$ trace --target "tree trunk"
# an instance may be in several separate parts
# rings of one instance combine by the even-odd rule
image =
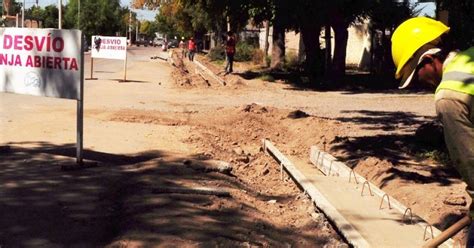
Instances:
[[[332,25],[334,30],[335,36],[335,45],[333,61],[332,66],[332,74],[335,79],[342,78],[345,74],[345,70],[346,62],[345,64],[346,57],[346,53],[348,37],[348,25],[341,20],[336,22]]]
[[[265,29],[264,54],[262,63],[267,67],[269,66],[267,59],[269,48],[269,32],[270,26],[269,21],[265,21],[264,23]]]
[[[305,49],[306,55],[305,66],[305,70],[312,79],[316,79],[315,78],[321,75],[322,70],[323,58],[321,57],[320,48],[319,36],[321,28],[319,25],[313,24],[315,25],[309,25],[301,28],[301,33]]]
[[[332,47],[331,26],[329,25],[325,25],[325,72],[327,73],[330,71],[332,59]]]
[[[11,0],[4,0],[3,3],[3,8],[2,8],[4,13],[8,16],[12,15],[11,14],[10,11],[11,13]],[[3,13],[2,14],[3,16]]]
[[[277,16],[275,19],[273,27],[272,38],[273,38],[272,45],[272,50],[271,69],[281,69],[284,61],[285,53],[285,29],[281,22]]]

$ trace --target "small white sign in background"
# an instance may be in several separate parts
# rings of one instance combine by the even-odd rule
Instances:
[[[93,58],[116,59],[121,60],[125,60],[127,55],[127,37],[99,36],[92,36],[91,49],[91,57]]]
[[[14,28],[0,28],[0,92],[8,92],[20,94],[72,99],[79,99],[82,70],[81,30],[39,29]]]

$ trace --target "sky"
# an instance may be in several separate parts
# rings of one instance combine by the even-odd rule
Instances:
[[[434,17],[435,15],[435,7],[436,7],[434,3],[420,3],[417,9],[421,9],[421,13],[418,15],[424,16],[425,14],[429,16]]]
[[[138,19],[141,20],[154,20],[156,13],[156,11],[141,10],[134,10],[137,14]],[[420,15],[425,15],[434,16],[435,4],[433,3],[421,3],[418,8],[422,9]],[[45,6],[58,3],[58,0],[38,0],[40,6]],[[35,4],[37,2],[34,0],[25,0],[26,9],[27,8],[29,8]],[[120,0],[122,6],[129,6],[130,2],[130,0]],[[67,1],[69,0],[62,0],[64,5]],[[416,1],[412,0],[411,3],[415,2]],[[20,0],[15,0],[18,1],[22,1]]]
[[[156,13],[156,11],[141,10],[134,10],[137,14],[138,19],[141,20],[154,20]],[[44,6],[51,5],[51,4],[56,5],[58,4],[58,0],[38,0],[38,2],[40,6]],[[36,0],[25,0],[25,5],[27,9],[34,5],[36,2]],[[122,6],[129,6],[130,4],[130,0],[120,0]],[[68,1],[69,0],[62,0],[64,6]],[[22,2],[24,0],[15,0],[18,2]]]

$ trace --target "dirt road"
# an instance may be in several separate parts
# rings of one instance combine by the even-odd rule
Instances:
[[[394,92],[321,92],[298,90],[284,84],[242,79],[234,75],[228,77],[230,84],[226,86],[215,84],[184,87],[175,82],[175,70],[162,60],[149,60],[150,56],[159,53],[155,48],[133,48],[130,52],[127,77],[131,82],[117,83],[123,76],[122,61],[94,60],[94,76],[100,79],[85,81],[85,158],[101,162],[99,167],[80,171],[60,171],[59,166],[74,157],[76,103],[72,101],[0,93],[0,145],[10,145],[12,150],[0,152],[0,245],[64,247],[117,246],[139,247],[168,246],[257,246],[336,247],[345,245],[328,222],[301,193],[291,181],[280,182],[278,169],[271,159],[260,151],[260,139],[269,138],[293,158],[306,163],[310,145],[324,147],[343,160],[351,163],[388,191],[429,221],[440,226],[458,217],[466,204],[445,204],[442,197],[449,196],[455,201],[463,198],[463,184],[451,172],[427,159],[414,156],[422,150],[412,140],[413,133],[419,125],[433,118],[434,114],[432,95]],[[192,187],[206,186],[227,189],[232,193],[232,198],[171,194],[159,195],[151,193],[154,187]],[[215,172],[205,173],[189,167],[183,161],[193,159],[215,159],[229,162],[235,167],[231,176]],[[296,108],[310,114],[305,118],[291,118],[287,115]],[[89,66],[86,62],[86,78],[90,75]]]

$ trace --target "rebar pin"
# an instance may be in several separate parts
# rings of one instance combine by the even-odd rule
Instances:
[[[428,225],[425,227],[423,239],[425,241],[427,240],[426,237],[427,228],[429,227],[431,232],[431,239],[434,239],[434,235],[432,225]]]
[[[403,216],[403,221],[405,222],[407,212],[409,211],[410,213],[410,223],[413,224],[413,217],[411,208],[407,208],[404,213]]]
[[[365,181],[363,184],[361,194],[362,197],[364,192],[365,186],[366,185],[367,185],[369,190],[370,195],[373,196],[374,196],[371,190],[370,185],[368,181]]]
[[[357,179],[357,177],[353,169],[351,169],[349,176],[349,182],[351,182],[351,177],[353,173],[356,184],[358,184],[359,183]]]
[[[381,201],[379,208],[380,209],[382,209],[382,207],[384,200],[385,196],[387,199],[389,209],[393,209],[391,207],[389,195],[388,194],[384,194]]]

